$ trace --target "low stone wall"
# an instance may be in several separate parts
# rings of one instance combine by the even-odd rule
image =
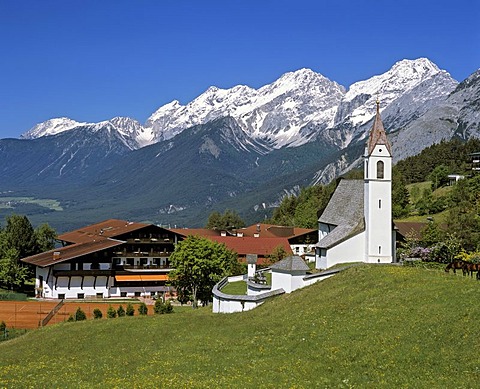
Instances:
[[[230,280],[226,277],[219,282],[219,283],[215,285],[212,291],[213,293],[213,313],[230,313],[247,311],[255,308],[269,298],[275,296],[285,293],[283,289],[274,290],[255,295],[232,295],[226,294],[220,291]]]

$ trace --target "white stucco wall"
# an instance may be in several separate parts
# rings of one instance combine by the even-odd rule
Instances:
[[[236,300],[228,300],[222,299],[214,295],[213,302],[213,313],[232,313],[246,311],[253,309],[259,305],[263,303],[263,301],[259,302],[260,303],[246,301],[244,302]]]
[[[393,258],[392,236],[392,220],[391,216],[392,212],[391,189],[392,159],[386,147],[382,145],[376,145],[368,159],[368,165],[365,176],[364,197],[364,204],[366,228],[366,232],[365,261],[369,263],[391,263]],[[377,164],[380,160],[384,165],[384,174],[383,178],[377,178]]]
[[[304,287],[304,283],[303,278],[305,275],[305,273],[292,275],[292,274],[272,270],[272,286],[271,290],[282,289],[287,293],[290,293],[295,290]]]
[[[325,267],[317,267],[320,268],[324,268],[325,269],[340,263],[357,262],[363,262],[365,257],[365,234],[366,233],[362,232],[339,244],[327,250],[327,256],[324,263]]]
[[[311,285],[317,282],[325,280],[335,275],[336,274],[332,274],[325,276],[321,277],[313,278],[306,280],[303,281],[303,287]]]
[[[71,277],[70,288],[68,286],[69,277],[58,277],[56,288],[54,287],[55,279],[51,275],[49,282],[49,293],[45,290],[44,298],[59,298],[59,294],[64,294],[66,299],[77,299],[79,294],[83,293],[85,298],[92,297],[96,297],[98,293],[102,293],[104,298],[108,297],[109,289],[107,285],[107,276],[97,276],[96,283],[94,277],[90,276],[85,276],[83,282],[83,288],[81,285],[82,277]],[[95,281],[95,289],[93,286]]]

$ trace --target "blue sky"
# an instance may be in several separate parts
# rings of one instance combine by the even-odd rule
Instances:
[[[406,58],[427,57],[460,81],[480,67],[480,0],[437,1],[417,0],[330,0],[161,0],[155,1],[135,0],[56,0],[0,0],[0,138],[16,137],[38,123],[54,117],[66,116],[78,121],[96,122],[118,116],[130,116],[142,122],[159,107],[175,99],[185,104],[213,85],[223,88],[244,84],[257,88],[273,81],[286,72],[306,67],[310,68],[347,87],[354,82],[385,72],[397,61]]]

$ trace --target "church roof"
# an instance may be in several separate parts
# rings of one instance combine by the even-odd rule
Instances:
[[[319,223],[327,224],[337,226],[318,243],[316,247],[327,248],[332,247],[348,238],[365,230],[364,215],[364,180],[351,180],[341,179],[327,206],[319,219]]]
[[[310,270],[308,266],[302,258],[298,256],[289,256],[271,265],[270,267],[272,270],[295,271],[306,271]]]
[[[380,103],[377,99],[377,106],[376,113],[373,125],[369,135],[368,146],[368,155],[371,155],[376,145],[385,145],[391,156],[392,155],[391,146],[389,142],[382,122],[379,107]]]

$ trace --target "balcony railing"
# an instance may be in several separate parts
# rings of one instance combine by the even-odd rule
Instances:
[[[127,243],[131,243],[129,244],[136,243],[134,244],[143,243],[174,243],[173,239],[171,238],[129,238],[131,239],[127,239]]]
[[[130,265],[124,264],[126,265],[115,265],[115,269],[118,270],[146,270],[151,269],[149,270],[167,269],[171,269],[170,265],[156,265],[152,264],[140,265]]]
[[[172,252],[168,251],[159,252],[145,251],[127,252],[121,251],[123,252],[113,252],[114,256],[119,257],[168,257],[170,256]]]
[[[69,276],[67,277],[78,276],[109,276],[112,274],[112,270],[87,269],[83,269],[85,270],[54,270],[53,272],[53,276],[56,277]]]

